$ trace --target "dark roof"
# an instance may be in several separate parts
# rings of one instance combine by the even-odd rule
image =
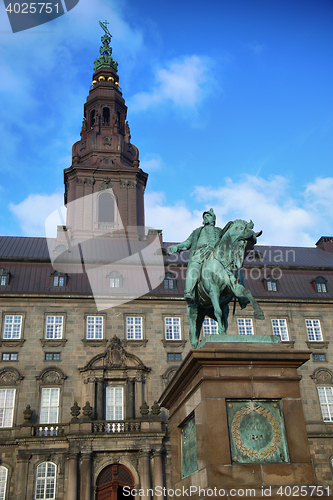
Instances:
[[[159,251],[146,258],[144,251],[148,244],[146,241],[130,241],[130,247],[126,240],[115,241],[111,239],[92,239],[84,241],[81,245],[73,245],[68,252],[57,253],[56,248],[66,243],[54,239],[49,242],[51,259],[46,238],[0,237],[0,266],[10,273],[9,285],[0,286],[0,292],[55,293],[78,293],[82,294],[105,293],[108,286],[107,276],[114,268],[114,262],[124,277],[122,292],[135,295],[139,293],[142,280],[141,256],[147,264],[151,264],[151,279],[161,281],[164,275],[163,267],[157,267],[162,258]],[[261,258],[253,259],[250,253],[245,261],[244,276],[246,286],[257,297],[280,298],[333,299],[333,253],[319,248],[264,246],[257,245],[254,249]],[[162,283],[153,290],[152,294],[166,296],[183,296],[186,272],[185,268],[189,255],[189,251],[164,257],[165,271],[170,271],[176,275],[176,289],[164,290]],[[51,276],[55,269],[64,272],[69,276],[65,287],[53,287]],[[322,275],[327,281],[327,293],[317,293],[313,279]],[[271,273],[278,281],[278,290],[274,292],[266,291],[265,280]],[[164,243],[162,247],[167,248],[172,243]],[[149,292],[148,286],[142,295]],[[81,258],[82,256],[84,267],[82,267]]]

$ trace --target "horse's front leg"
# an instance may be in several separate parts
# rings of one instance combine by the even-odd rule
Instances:
[[[196,305],[190,305],[188,304],[187,308],[187,312],[190,325],[190,330],[189,334],[191,346],[194,350],[198,347],[200,331],[199,330],[199,334],[197,334],[197,325],[198,309]]]
[[[214,313],[218,324],[218,333],[220,334],[224,334],[226,333],[226,329],[222,321],[222,312],[219,301],[220,291],[220,287],[219,289],[218,285],[213,283],[212,285],[211,283],[209,295],[214,309]]]
[[[251,292],[242,285],[240,283],[231,284],[230,288],[237,298],[243,297],[246,297],[250,302],[253,307],[254,311],[254,317],[257,319],[261,319],[261,320],[265,319],[264,313],[263,312],[258,303],[254,298]]]

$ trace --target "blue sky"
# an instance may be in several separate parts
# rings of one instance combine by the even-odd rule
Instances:
[[[42,26],[12,35],[3,3],[0,24],[1,107],[0,134],[1,148],[0,209],[0,235],[44,236],[44,219],[63,202],[63,169],[71,164],[71,145],[79,139],[84,103],[90,87],[94,60],[99,54],[101,31],[97,21],[107,19],[112,34],[113,56],[117,60],[121,86],[128,109],[128,118],[133,142],[139,149],[142,168],[149,173],[146,195],[146,224],[163,230],[166,241],[181,241],[200,223],[203,209],[214,207],[219,227],[234,218],[253,219],[256,230],[263,229],[260,244],[300,245],[313,246],[321,235],[333,235],[333,66],[333,2],[329,0],[209,0],[203,3],[196,0],[161,1],[139,0],[80,0],[79,4],[67,14]]]

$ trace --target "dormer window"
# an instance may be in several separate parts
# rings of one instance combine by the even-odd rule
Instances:
[[[176,275],[172,273],[168,272],[165,275],[163,282],[163,289],[175,289],[177,284],[177,282]]]
[[[118,272],[116,271],[112,271],[108,276],[108,286],[111,288],[121,288],[123,285],[123,279],[122,275]]]
[[[316,291],[316,292],[321,293],[327,293],[327,281],[324,277],[320,276],[314,280]]]
[[[277,280],[270,275],[265,279],[266,289],[266,290],[270,292],[274,292],[278,291],[278,289]]]
[[[10,276],[10,273],[5,270],[7,269],[0,269],[0,286],[4,286],[8,285]]]
[[[52,286],[57,287],[62,287],[66,286],[67,282],[67,274],[60,272],[57,271],[52,274]]]

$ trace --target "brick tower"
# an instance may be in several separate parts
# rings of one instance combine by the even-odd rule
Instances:
[[[81,139],[72,146],[72,165],[64,171],[65,195],[65,204],[67,208],[67,228],[70,228],[72,238],[78,239],[105,236],[116,234],[138,239],[140,231],[135,228],[144,226],[144,192],[148,175],[139,168],[139,151],[130,141],[131,137],[129,126],[126,120],[127,110],[119,84],[119,77],[117,73],[117,62],[112,58],[111,37],[106,23],[99,23],[105,32],[101,38],[100,57],[95,60],[92,85],[84,107],[84,116],[81,133]]]

